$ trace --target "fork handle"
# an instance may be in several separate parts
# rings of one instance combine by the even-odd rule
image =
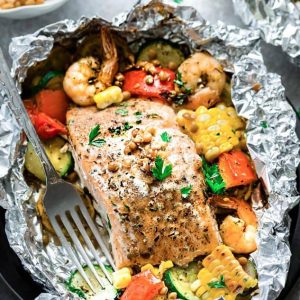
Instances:
[[[43,147],[32,123],[29,117],[25,108],[22,100],[15,85],[4,57],[4,56],[2,51],[0,47],[0,88],[5,90],[9,98],[7,102],[9,107],[14,114],[19,124],[24,130],[43,166],[45,171],[47,183],[55,183],[61,180],[51,163]]]

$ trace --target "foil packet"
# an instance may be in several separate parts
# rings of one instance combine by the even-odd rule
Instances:
[[[268,43],[270,43],[276,46],[281,46],[284,52],[286,52],[289,56],[291,61],[300,67],[300,2],[289,0],[233,0],[235,12],[239,15],[245,24],[252,27],[260,30],[262,38]]]
[[[76,21],[66,20],[47,26],[32,34],[14,38],[10,46],[10,54],[13,60],[12,73],[20,90],[29,68],[37,62],[46,59],[55,43],[68,44],[75,43],[87,33],[97,31],[99,27],[104,25],[119,32],[127,41],[134,53],[147,38],[164,38],[173,42],[185,44],[193,51],[207,50],[221,62],[226,70],[233,73],[232,84],[232,93],[233,101],[239,115],[247,119],[248,148],[255,164],[258,175],[263,181],[268,194],[269,207],[254,207],[259,220],[258,249],[252,256],[257,266],[259,281],[259,294],[252,299],[274,300],[285,285],[291,255],[288,243],[290,221],[287,212],[300,201],[296,186],[296,169],[300,160],[300,144],[295,132],[296,115],[286,100],[279,75],[267,73],[259,47],[260,33],[255,30],[249,31],[220,23],[212,26],[202,18],[194,8],[182,6],[173,7],[156,0],[149,3],[139,3],[131,11],[117,16],[111,23],[99,18],[82,18]],[[0,134],[1,138],[0,175],[0,204],[6,208],[6,233],[10,244],[21,260],[24,268],[30,272],[34,280],[42,284],[47,292],[40,295],[38,300],[63,299],[80,299],[71,293],[65,288],[65,281],[70,275],[70,270],[75,270],[66,253],[52,238],[46,247],[43,242],[42,229],[35,207],[40,192],[28,186],[23,178],[24,150],[21,130],[8,107],[9,93],[0,83]],[[258,91],[252,88],[256,84],[261,85]]]

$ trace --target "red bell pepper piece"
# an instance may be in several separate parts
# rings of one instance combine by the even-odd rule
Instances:
[[[65,123],[66,119],[66,113],[68,108],[69,102],[68,98],[64,91],[62,90],[57,90],[43,89],[45,90],[42,90],[36,95],[36,99],[37,107],[39,111],[44,113],[50,117],[60,121],[60,122]]]
[[[147,84],[145,79],[148,74],[143,70],[133,70],[129,71],[124,74],[125,78],[123,88],[124,91],[128,91],[132,94],[130,95],[148,98],[156,98],[164,100],[165,99],[162,95],[163,93],[167,93],[174,90],[174,85],[175,73],[169,69],[157,67],[156,69],[156,73],[153,77],[154,80],[152,84]],[[168,80],[164,81],[160,80],[158,75],[161,70],[168,74]]]
[[[223,153],[220,155],[218,165],[220,174],[224,181],[227,189],[232,187],[249,184],[257,180],[257,177],[248,157],[240,150],[234,150],[228,153]]]
[[[36,129],[37,133],[41,139],[49,139],[54,137],[60,134],[67,134],[67,130],[64,125],[60,122],[48,116],[44,113],[38,111],[34,103],[30,100],[25,100],[24,103],[25,107],[30,118],[32,123]]]
[[[146,270],[146,271],[140,273],[134,276],[133,276],[132,280],[127,288],[121,298],[121,300],[153,300],[158,294],[159,296],[159,292],[164,286],[161,280],[154,276],[152,272],[150,270]]]

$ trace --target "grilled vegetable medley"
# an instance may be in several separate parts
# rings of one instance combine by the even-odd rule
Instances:
[[[113,285],[108,281],[100,268],[96,266],[99,277],[103,277],[104,287],[98,286],[93,274],[84,266],[97,289],[92,291],[76,269],[65,284],[69,291],[84,299],[160,300],[166,299],[205,300],[223,299],[227,300],[248,299],[257,291],[258,282],[255,265],[249,255],[257,249],[256,238],[258,223],[251,204],[255,194],[255,202],[263,201],[256,196],[264,194],[246,146],[246,120],[238,116],[231,101],[230,90],[231,75],[224,71],[221,63],[207,52],[195,51],[183,45],[177,45],[165,40],[149,40],[134,54],[125,40],[116,33],[103,27],[98,34],[89,35],[80,40],[75,47],[55,46],[47,60],[36,64],[29,71],[23,87],[23,96],[25,107],[50,159],[60,176],[84,189],[84,197],[93,198],[94,208],[89,201],[85,201],[93,217],[98,216],[109,231],[112,252],[117,269],[107,266]],[[29,142],[25,159],[26,177],[41,182],[45,181],[44,170]],[[40,200],[37,209],[45,232],[50,235],[55,234]]]

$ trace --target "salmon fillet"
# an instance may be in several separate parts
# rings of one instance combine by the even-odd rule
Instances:
[[[188,136],[181,132],[175,121],[176,116],[171,107],[158,103],[136,99],[127,102],[121,106],[117,106],[98,111],[96,107],[74,108],[67,113],[67,121],[74,158],[83,182],[96,201],[96,208],[105,219],[108,215],[111,225],[111,240],[113,255],[118,268],[149,263],[156,265],[165,260],[170,260],[179,265],[185,265],[198,256],[208,254],[219,244],[220,239],[215,220],[209,207],[206,203],[203,193],[204,181],[203,175],[199,170],[200,161],[193,143]],[[172,174],[161,182],[153,176],[151,170],[158,155],[164,160],[164,165],[172,164]],[[99,147],[89,145],[89,132],[99,123],[101,132],[97,138],[105,139],[105,144]],[[182,197],[181,188],[191,186],[191,194],[187,197]],[[171,141],[167,142],[162,140],[161,135],[164,131],[168,133]]]

